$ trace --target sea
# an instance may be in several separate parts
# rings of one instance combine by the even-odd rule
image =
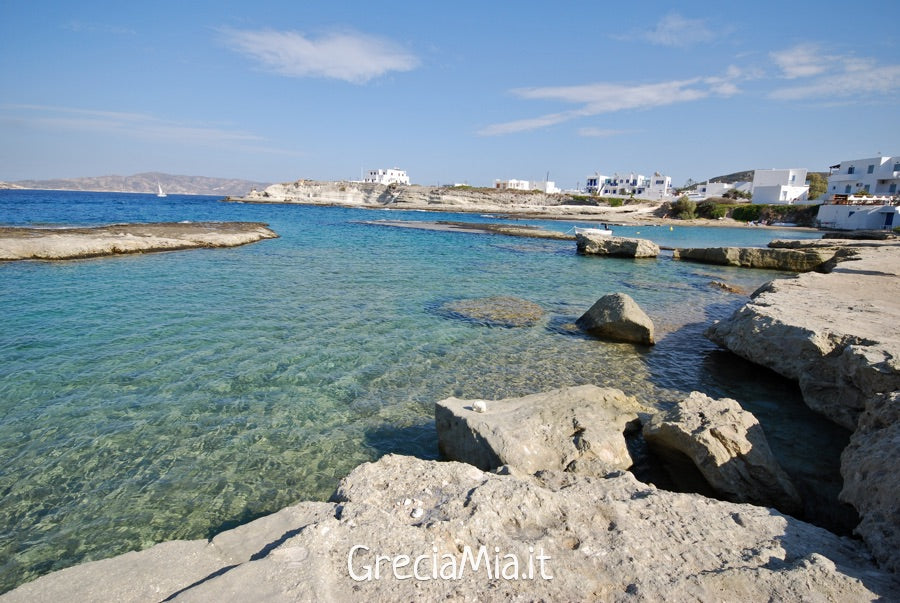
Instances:
[[[805,408],[795,384],[718,348],[702,336],[707,325],[736,311],[756,288],[783,273],[675,261],[666,251],[657,259],[635,260],[578,256],[574,242],[390,227],[380,220],[498,222],[498,216],[225,202],[219,197],[79,192],[0,190],[0,225],[52,227],[136,222],[247,221],[267,223],[280,237],[236,248],[191,250],[56,262],[30,261],[0,263],[0,593],[54,570],[178,539],[202,539],[303,500],[327,500],[341,478],[359,464],[393,453],[439,460],[433,403],[447,397],[494,400],[587,383],[618,388],[651,406],[665,408],[693,390],[736,399],[760,418],[775,453],[795,480],[820,481],[835,473],[847,435]],[[599,298],[614,291],[630,294],[655,322],[658,344],[651,347],[606,342],[584,335],[571,325]],[[646,238],[668,247],[763,246],[775,238],[818,238],[821,233],[796,228],[613,226],[616,235]],[[545,316],[534,325],[511,327],[446,311],[447,303],[507,296],[541,306]],[[566,232],[575,223],[519,219],[523,223]],[[737,295],[712,284],[715,280],[740,289]]]

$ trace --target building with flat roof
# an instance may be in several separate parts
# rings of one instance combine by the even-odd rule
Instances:
[[[369,170],[362,182],[369,183],[375,183],[384,185],[399,184],[409,185],[410,181],[406,172],[397,168],[381,169]]]
[[[803,204],[808,202],[808,195],[809,187],[806,183],[807,170],[799,168],[793,169],[769,169],[755,170],[751,190],[753,204]]]
[[[877,156],[879,157],[843,161],[836,165],[831,166],[828,181],[827,196],[832,197],[836,195],[858,195],[865,194],[877,196],[897,196],[900,192],[900,156]]]

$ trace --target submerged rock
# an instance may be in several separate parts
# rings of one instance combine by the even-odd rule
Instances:
[[[893,577],[872,567],[861,544],[763,508],[658,490],[639,482],[628,472],[606,479],[549,471],[534,477],[485,473],[470,465],[390,455],[360,466],[344,479],[330,503],[302,503],[208,540],[161,544],[150,549],[55,572],[4,595],[7,601],[67,600],[120,601],[327,600],[360,601],[461,600],[588,600],[747,601],[786,600],[852,601],[896,598],[900,593]]]
[[[596,236],[577,234],[576,239],[577,251],[582,254],[593,255],[605,255],[619,257],[644,258],[658,257],[660,251],[659,247],[651,241],[643,239],[608,236]]]
[[[783,512],[795,514],[801,510],[801,500],[793,484],[773,455],[758,420],[732,399],[713,399],[699,392],[693,392],[668,412],[655,415],[643,427],[643,435],[648,444],[661,456],[675,452],[685,455],[691,460],[712,488],[727,500],[775,507]]]
[[[470,463],[486,471],[506,464],[529,474],[548,469],[569,471],[590,475],[603,476],[614,471],[627,469],[633,464],[623,433],[640,429],[639,413],[648,411],[632,397],[616,389],[586,385],[526,396],[490,402],[481,413],[478,409],[479,402],[450,398],[438,402],[435,407],[435,418],[440,450],[448,459]]]
[[[650,345],[654,345],[654,326],[651,320],[631,297],[623,293],[613,293],[601,298],[584,314],[576,322],[578,327],[596,336],[615,341],[635,343]]]
[[[465,319],[489,326],[514,327],[530,326],[539,322],[546,315],[543,307],[533,302],[510,296],[494,296],[485,298],[448,301],[439,308],[439,312],[452,317]]]

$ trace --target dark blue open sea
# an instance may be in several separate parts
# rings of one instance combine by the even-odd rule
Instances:
[[[432,404],[448,396],[494,399],[587,383],[617,387],[651,405],[666,405],[691,389],[735,398],[758,415],[791,473],[818,472],[820,463],[837,463],[818,437],[808,437],[813,422],[794,385],[716,348],[701,336],[705,325],[734,311],[747,299],[709,285],[720,280],[752,292],[776,273],[677,262],[669,255],[641,261],[577,256],[574,243],[367,225],[364,219],[489,220],[473,215],[225,203],[214,197],[0,190],[0,224],[45,226],[189,220],[266,221],[281,238],[230,249],[184,251],[62,262],[0,263],[0,592],[52,570],[145,547],[164,540],[202,538],[304,499],[325,499],[352,467],[391,452],[438,458]],[[598,341],[574,333],[566,327],[603,295],[617,290],[630,294],[655,321],[659,343],[650,349]],[[669,246],[764,245],[772,238],[817,237],[817,233],[758,228],[642,227],[616,227],[617,235],[645,237]],[[504,328],[462,320],[439,310],[448,301],[496,296],[515,296],[543,306],[547,317],[534,327]],[[562,231],[573,224],[529,221]]]

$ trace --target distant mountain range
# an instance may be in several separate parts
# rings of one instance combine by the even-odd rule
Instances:
[[[271,184],[244,180],[167,174],[156,172],[149,172],[125,176],[112,175],[106,176],[65,179],[37,180],[24,180],[7,183],[0,183],[0,188],[16,188],[29,189],[116,192],[155,193],[159,184],[167,194],[181,194],[243,196],[253,189],[261,190]]]

